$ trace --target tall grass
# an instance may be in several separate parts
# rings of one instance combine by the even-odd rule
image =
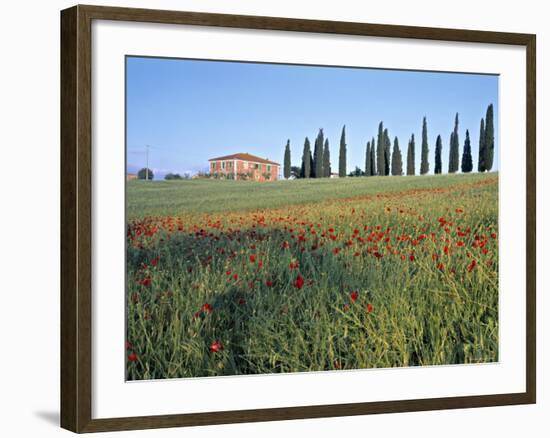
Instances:
[[[204,182],[193,183],[184,182],[172,189],[161,184],[135,188],[134,196],[143,189],[147,199],[160,199],[157,204],[141,206],[155,217],[136,217],[129,222],[127,259],[128,281],[127,299],[128,379],[145,379],[450,364],[498,361],[498,187],[495,174],[404,179],[396,178],[372,178],[378,188],[366,187],[350,178],[338,181],[306,182],[246,185],[232,182]],[[223,213],[213,204],[228,186],[230,197],[246,193],[246,198],[225,205]],[[315,202],[301,203],[304,187],[310,187]],[[279,208],[263,208],[268,189]],[[183,199],[205,199],[201,207],[184,204]],[[175,206],[168,203],[164,189],[179,200]],[[168,212],[179,212],[177,216],[164,216]],[[132,208],[138,208],[136,196]]]

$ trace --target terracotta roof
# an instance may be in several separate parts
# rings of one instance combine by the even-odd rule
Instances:
[[[275,165],[280,166],[280,164],[260,157],[246,153],[236,153],[229,155],[223,156],[210,159],[207,161],[216,161],[236,159],[240,160],[260,163],[265,164],[271,164]]]

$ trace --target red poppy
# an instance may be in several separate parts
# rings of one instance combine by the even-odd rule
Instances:
[[[282,244],[282,248],[284,249],[288,249],[289,248],[289,244],[288,241],[284,241]]]
[[[253,254],[249,256],[249,259],[251,263],[255,263],[256,259],[256,255],[254,254]]]
[[[438,263],[437,268],[438,270],[443,271],[444,269],[444,264],[442,263]]]
[[[438,255],[436,254],[432,254],[432,260],[435,261],[438,259]]]
[[[303,277],[300,275],[299,274],[294,282],[294,286],[298,289],[301,289],[304,285],[305,281]]]
[[[379,253],[381,252],[376,251],[372,254],[377,258],[382,258],[383,256],[383,254]]]
[[[238,274],[234,274],[233,277],[234,280],[237,281],[239,277]]]
[[[497,238],[497,234],[493,232],[492,234],[491,232],[491,237],[492,239],[496,239]]]
[[[339,253],[340,249],[338,248],[334,248],[332,251],[334,255],[337,255]]]
[[[152,280],[150,276],[148,276],[139,281],[139,285],[140,284],[144,286],[147,286],[151,285]]]
[[[297,262],[290,262],[288,266],[290,270],[297,269],[299,267],[299,263]]]
[[[366,307],[367,313],[372,313],[372,312],[374,308],[374,306],[370,303],[368,303]]]
[[[411,262],[415,261],[415,257],[412,253],[409,257],[409,259]]]
[[[246,303],[246,299],[244,297],[240,297],[242,298],[239,298],[238,304],[241,305],[245,305]]]
[[[470,272],[476,267],[477,263],[475,259],[473,260],[472,260],[470,264],[469,264],[467,269],[468,271],[469,272]]]
[[[211,313],[213,311],[213,307],[208,303],[204,303],[201,307],[201,311],[208,313]]]
[[[444,250],[444,253],[448,255],[448,253],[449,255],[451,251],[449,247],[447,246],[445,246],[443,250]]]
[[[358,292],[357,291],[353,291],[352,293],[351,291],[350,297],[352,302],[356,302],[359,296]]]
[[[132,353],[128,355],[128,361],[130,362],[134,362],[138,360],[138,357],[136,353]]]
[[[456,243],[457,247],[464,247],[464,245],[465,245],[463,241],[459,241]]]
[[[151,262],[151,264],[154,268],[155,267],[157,266],[160,259],[160,257],[159,256],[155,257]]]
[[[228,276],[231,275],[231,271],[229,270],[227,271],[226,272],[227,277]]]
[[[270,288],[273,286],[273,281],[269,280],[266,281],[266,286]]]
[[[361,255],[359,251],[356,251],[354,254],[355,257],[357,257]]]
[[[209,352],[215,353],[219,352],[223,350],[223,346],[220,341],[216,340],[210,345],[209,350],[211,351]]]

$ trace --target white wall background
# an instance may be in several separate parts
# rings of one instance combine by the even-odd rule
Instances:
[[[3,3],[0,21],[0,47],[2,54],[0,72],[0,166],[3,183],[0,187],[0,383],[0,433],[4,436],[70,436],[58,427],[59,381],[59,16],[59,10],[75,4],[65,0],[35,1]],[[390,0],[374,3],[345,0],[336,2],[276,0],[256,1],[248,0],[173,0],[113,0],[106,2],[88,1],[95,4],[306,18],[537,33],[538,118],[538,324],[538,405],[506,407],[250,424],[108,434],[104,436],[141,436],[160,437],[181,436],[184,432],[187,437],[267,437],[311,435],[332,437],[346,435],[447,437],[521,436],[546,437],[550,426],[550,386],[544,377],[550,363],[549,350],[541,348],[550,328],[542,319],[550,310],[543,293],[548,286],[543,248],[550,243],[550,233],[541,225],[550,220],[550,210],[545,204],[548,194],[542,172],[542,164],[549,155],[543,149],[549,130],[543,123],[550,96],[545,80],[550,74],[547,58],[550,34],[544,2],[529,0],[514,2],[467,0],[451,4],[433,0]]]

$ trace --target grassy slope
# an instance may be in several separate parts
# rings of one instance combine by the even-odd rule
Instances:
[[[298,181],[266,184],[201,181],[129,185],[134,201],[144,199],[149,214],[192,212],[179,220],[164,219],[137,221],[128,241],[128,353],[135,353],[139,359],[128,363],[128,379],[140,379],[245,374],[489,362],[498,360],[498,184],[460,185],[489,177],[483,175],[398,178],[348,178],[344,180]],[[246,214],[221,211],[292,204],[292,207]],[[404,195],[348,199],[354,195],[409,191]],[[416,187],[455,186],[449,191],[410,191]],[[307,205],[295,204],[329,197],[346,199]],[[209,351],[214,340],[224,345],[220,352]],[[170,195],[180,198],[177,208],[169,208]],[[193,214],[201,210],[218,210],[212,214]],[[299,274],[304,280],[302,287],[295,286]],[[351,297],[353,290],[359,293],[355,303]],[[207,302],[212,311],[201,310]]]
[[[194,180],[188,181],[160,181],[156,182],[130,181],[127,185],[127,211],[129,219],[146,216],[181,215],[187,213],[207,213],[281,207],[314,202],[327,199],[334,199],[373,194],[405,191],[416,188],[435,188],[477,181],[496,174],[478,174],[462,175],[453,175],[401,177],[384,177],[281,181],[269,183],[261,183],[245,181]]]

